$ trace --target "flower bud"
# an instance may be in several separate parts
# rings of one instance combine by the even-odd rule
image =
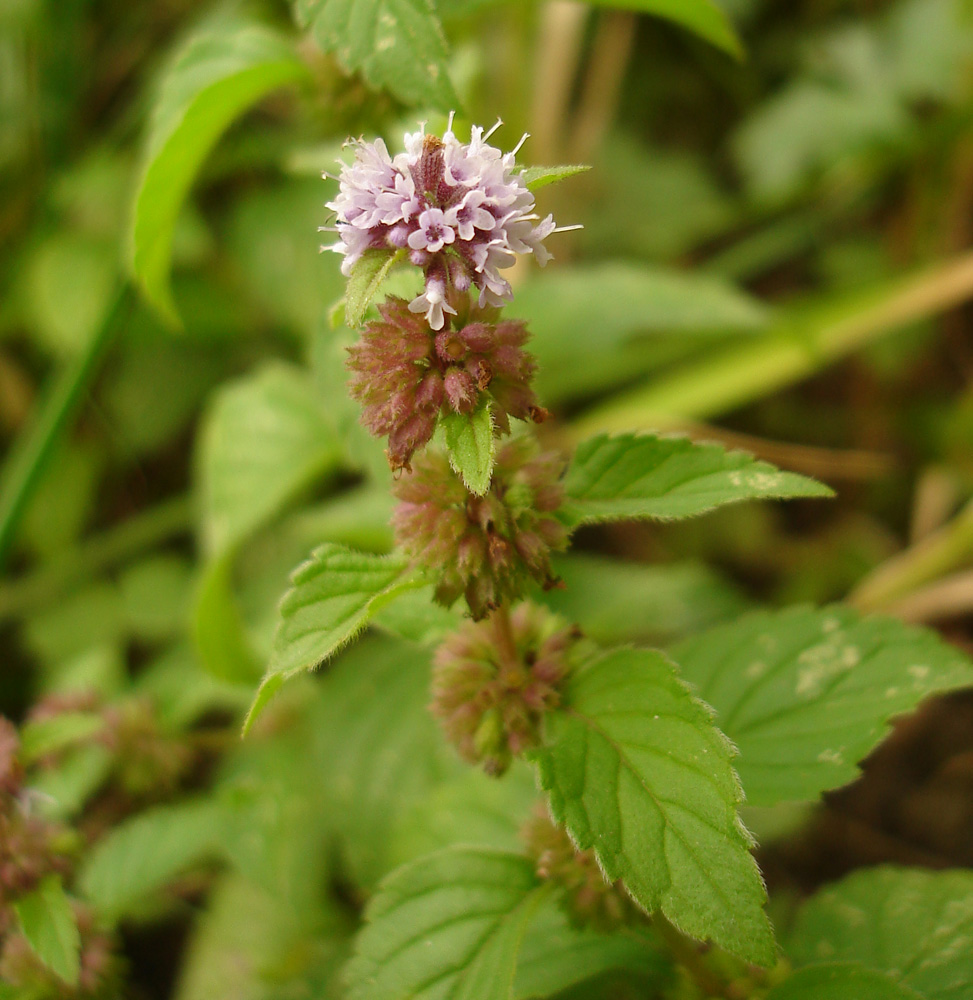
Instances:
[[[547,610],[525,603],[514,609],[508,620],[498,612],[485,621],[464,623],[458,631],[446,639],[435,655],[432,686],[433,696],[431,711],[440,721],[447,738],[469,762],[482,764],[487,773],[496,776],[505,772],[513,759],[539,743],[541,722],[545,713],[559,706],[561,688],[581,650],[578,631]]]
[[[397,542],[415,565],[439,577],[436,600],[448,606],[464,595],[474,620],[479,619],[503,601],[520,599],[533,581],[547,588],[558,584],[550,565],[550,553],[567,547],[568,532],[555,515],[564,495],[560,480],[565,462],[555,453],[540,453],[534,440],[524,437],[509,442],[499,452],[490,488],[482,498],[471,495],[440,452],[427,452],[417,460],[414,469],[395,483],[392,491],[400,502],[392,518]]]
[[[529,335],[523,323],[512,321],[493,323],[484,321],[487,311],[471,309],[471,321],[457,330],[443,329],[436,335],[404,300],[391,297],[379,307],[382,320],[367,324],[360,341],[349,349],[350,392],[363,406],[362,422],[374,436],[389,437],[388,458],[393,470],[409,467],[412,455],[432,438],[440,412],[472,413],[485,393],[492,402],[496,423],[501,432],[509,432],[509,417],[539,421],[547,413],[539,406],[530,385],[537,365],[524,348]]]
[[[645,917],[628,895],[620,881],[613,884],[606,881],[592,850],[578,851],[565,831],[552,822],[545,808],[541,805],[522,830],[528,855],[533,859],[538,876],[542,879],[553,881],[563,889],[567,911],[572,923],[580,929],[590,928],[603,932],[609,932],[641,920]]]

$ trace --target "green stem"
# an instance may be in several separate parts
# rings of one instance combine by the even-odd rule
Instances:
[[[652,914],[651,923],[658,935],[667,946],[676,962],[683,967],[706,996],[738,1000],[730,984],[725,982],[706,964],[698,946],[674,927],[660,912]]]
[[[921,587],[966,563],[973,553],[973,501],[947,525],[877,568],[862,581],[849,598],[849,602],[863,611],[872,611],[885,608]]]
[[[24,512],[38,485],[59,440],[77,410],[107,348],[127,317],[134,296],[126,285],[121,289],[101,326],[78,356],[72,359],[57,376],[28,429],[16,440],[0,473],[0,570],[5,563]]]
[[[0,620],[23,616],[51,602],[75,584],[189,530],[193,523],[194,508],[190,496],[180,496],[155,506],[104,532],[83,542],[54,561],[30,574],[0,586]]]
[[[582,438],[595,433],[664,425],[678,419],[707,418],[746,404],[807,377],[884,334],[954,307],[973,297],[973,253],[934,269],[822,307],[790,310],[769,334],[724,350],[682,370],[627,393],[582,415],[570,428],[572,437]]]
[[[516,676],[523,672],[523,666],[518,652],[510,618],[508,605],[504,604],[494,610],[491,615],[495,635],[497,642],[497,648],[506,669],[510,674]]]

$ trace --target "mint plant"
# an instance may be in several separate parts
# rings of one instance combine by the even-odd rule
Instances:
[[[0,629],[0,1000],[965,1000],[973,992],[970,824],[971,425],[962,304],[973,298],[969,121],[973,14],[965,0],[886,0],[857,7],[806,0],[590,0],[574,4],[471,0],[325,0],[52,4],[22,0],[0,6],[0,439]]]
[[[431,649],[429,708],[460,757],[500,782],[519,757],[532,764],[547,807],[523,818],[525,847],[515,852],[458,845],[414,860],[378,885],[346,977],[354,999],[454,997],[509,999],[515,995],[522,954],[542,909],[561,905],[578,935],[628,933],[676,975],[664,996],[815,997],[822,984],[882,983],[875,996],[897,996],[887,969],[851,974],[843,966],[792,979],[765,907],[767,896],[740,810],[746,793],[761,806],[811,798],[852,778],[854,765],[880,740],[887,719],[931,692],[970,683],[971,665],[928,633],[832,607],[750,615],[667,652],[633,646],[601,649],[576,626],[536,603],[538,593],[563,586],[551,563],[581,525],[628,519],[677,520],[743,500],[828,497],[822,484],[715,445],[647,434],[600,435],[579,445],[570,458],[541,446],[534,428],[547,414],[534,392],[528,326],[501,317],[515,290],[501,273],[522,253],[548,262],[547,238],[559,231],[550,215],[539,222],[532,189],[571,172],[560,167],[527,175],[476,126],[467,144],[458,140],[451,115],[444,134],[412,133],[393,157],[383,142],[356,141],[331,208],[348,286],[346,319],[361,320],[396,268],[417,268],[421,290],[411,299],[388,295],[348,350],[349,388],[369,432],[385,441],[393,481],[395,549],[381,558],[328,543],[297,570],[280,608],[273,658],[246,723],[249,729],[284,680],[321,665],[405,594],[417,594],[391,630],[414,635],[427,597],[454,616],[455,626]]]

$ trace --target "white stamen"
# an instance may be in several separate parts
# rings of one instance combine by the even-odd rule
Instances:
[[[498,117],[497,122],[483,135],[482,139],[484,142],[489,139],[496,130],[503,125],[502,119]]]
[[[585,227],[581,224],[576,224],[568,226],[558,227],[551,231],[554,233],[575,231],[583,229]]]
[[[518,143],[511,152],[511,155],[516,155],[530,136],[530,134],[525,132],[522,137]]]

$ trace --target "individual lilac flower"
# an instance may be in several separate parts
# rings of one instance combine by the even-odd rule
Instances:
[[[524,347],[529,335],[523,322],[516,321],[489,322],[493,315],[473,309],[467,322],[455,330],[432,331],[413,304],[392,296],[378,307],[382,320],[367,323],[359,343],[349,348],[350,394],[363,405],[362,422],[376,437],[388,436],[388,457],[392,469],[408,468],[413,453],[432,438],[440,412],[472,413],[486,394],[489,399],[497,432],[510,433],[509,417],[541,423],[548,412],[539,406],[530,385],[537,365]]]
[[[424,250],[432,254],[442,249],[444,245],[453,243],[456,237],[455,231],[448,223],[442,210],[438,208],[428,208],[420,214],[418,220],[418,228],[410,234],[407,241],[409,246],[417,250]],[[450,213],[454,213],[454,209],[450,209]]]
[[[397,542],[414,565],[439,578],[434,597],[447,607],[463,595],[474,619],[479,620],[504,601],[522,598],[533,581],[547,588],[558,585],[550,564],[551,553],[565,549],[569,532],[555,514],[565,498],[561,479],[565,463],[557,453],[541,453],[533,438],[521,437],[508,442],[499,452],[489,490],[482,496],[471,495],[444,455],[427,449],[416,461],[413,470],[393,484],[393,493],[400,502],[392,517]]]
[[[533,253],[543,266],[551,256],[543,241],[556,229],[552,216],[539,222],[533,196],[516,164],[515,151],[505,154],[487,142],[492,133],[474,126],[469,143],[461,143],[452,131],[452,118],[442,139],[422,131],[405,135],[405,151],[392,158],[381,139],[371,143],[355,141],[355,162],[341,167],[338,196],[326,206],[335,212],[338,241],[329,248],[343,255],[342,272],[348,276],[357,260],[370,248],[408,251],[410,261],[425,270],[425,291],[410,304],[412,309],[423,314],[432,330],[441,330],[456,310],[450,299],[456,292],[464,295],[471,286],[478,290],[480,306],[498,307],[513,296],[510,284],[498,272],[513,265],[518,254]]]
[[[572,669],[580,633],[547,610],[525,603],[515,607],[508,620],[494,616],[481,622],[468,622],[447,638],[435,655],[430,710],[439,720],[447,738],[468,762],[483,765],[488,774],[499,776],[507,770],[512,759],[539,744],[542,717],[561,703],[560,690]]]

